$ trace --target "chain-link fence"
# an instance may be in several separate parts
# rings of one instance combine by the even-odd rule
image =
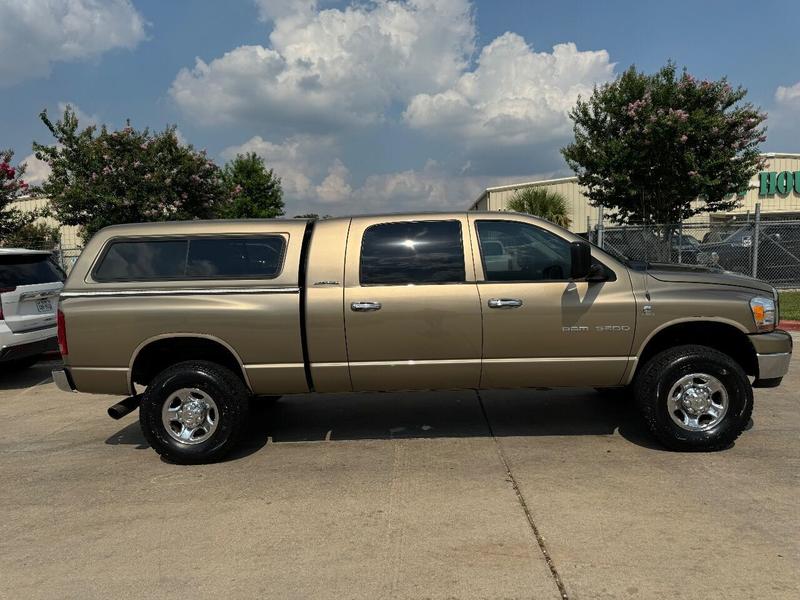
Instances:
[[[46,250],[53,253],[53,258],[62,268],[68,274],[83,249],[76,244],[65,245],[62,240],[55,241],[38,238],[32,239],[13,239],[13,247],[37,250]],[[0,244],[0,247],[6,247],[6,244]]]
[[[609,252],[634,260],[675,263],[706,266],[756,277],[766,281],[779,288],[800,288],[800,220],[777,220],[757,215],[743,215],[735,220],[712,220],[704,223],[658,224],[615,226],[595,226],[583,235]]]

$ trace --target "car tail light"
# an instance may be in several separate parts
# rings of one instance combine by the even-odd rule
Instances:
[[[68,349],[64,314],[59,308],[57,312],[57,339],[60,352],[63,357],[66,357],[68,353]]]
[[[0,295],[7,292],[11,292],[15,291],[16,287],[6,287],[4,288],[0,288]],[[2,298],[0,298],[0,321],[4,320],[3,310],[2,305]]]

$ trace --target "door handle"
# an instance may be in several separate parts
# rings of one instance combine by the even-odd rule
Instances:
[[[507,309],[517,308],[522,306],[523,304],[522,300],[518,299],[507,299],[493,298],[488,301],[488,305],[490,308]]]
[[[351,310],[357,312],[367,312],[380,310],[382,306],[380,302],[370,301],[360,301],[351,303]]]

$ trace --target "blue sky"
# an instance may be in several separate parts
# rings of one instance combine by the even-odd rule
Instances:
[[[485,185],[569,174],[557,150],[571,138],[566,112],[577,97],[632,64],[651,72],[671,59],[701,78],[725,77],[749,89],[749,99],[770,113],[766,151],[800,152],[800,46],[796,39],[797,3],[713,1],[632,2],[413,0],[354,2],[302,0],[161,1],[155,0],[0,0],[0,89],[0,147],[12,147],[20,160],[31,153],[31,140],[48,142],[48,134],[36,116],[43,107],[55,115],[66,102],[78,108],[85,123],[102,122],[121,127],[128,117],[136,127],[176,124],[184,139],[222,162],[241,151],[256,151],[283,177],[288,215],[309,211],[334,214],[391,210],[466,207]],[[31,160],[29,173],[34,180],[45,172]]]

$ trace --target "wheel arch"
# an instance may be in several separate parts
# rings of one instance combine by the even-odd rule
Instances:
[[[128,386],[131,394],[135,394],[134,383],[148,383],[155,374],[172,365],[187,360],[210,360],[228,368],[243,381],[246,387],[252,392],[252,387],[240,356],[229,343],[219,337],[208,334],[183,332],[159,334],[143,340],[132,353],[128,370]],[[170,353],[168,358],[163,357],[166,352]]]
[[[695,344],[709,347],[728,355],[738,363],[748,375],[758,376],[758,368],[756,352],[748,336],[750,332],[738,322],[722,318],[682,318],[665,323],[653,331],[642,343],[635,354],[637,360],[635,369],[631,369],[628,379],[628,384],[632,381],[639,369],[651,358],[663,350],[679,345],[688,344]]]

